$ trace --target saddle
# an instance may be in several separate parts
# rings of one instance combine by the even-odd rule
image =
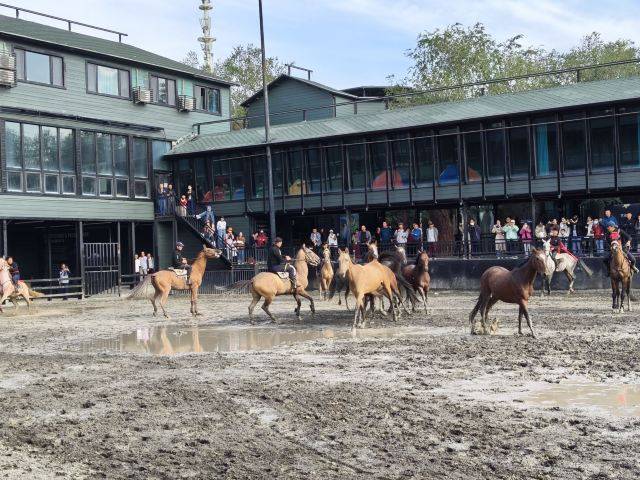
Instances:
[[[289,273],[287,272],[270,272],[276,274],[280,279],[287,280],[289,279]]]
[[[168,270],[172,271],[179,277],[187,277],[187,270],[183,269],[178,269],[173,267],[169,267]]]

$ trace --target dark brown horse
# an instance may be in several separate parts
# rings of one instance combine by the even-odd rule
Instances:
[[[425,309],[425,313],[428,313],[428,309],[427,305],[428,301],[428,295],[430,283],[430,275],[428,271],[429,257],[426,251],[420,251],[414,263],[404,266],[402,270],[403,275],[416,292],[421,297]],[[413,312],[415,312],[417,303],[412,297]]]
[[[620,313],[624,311],[625,297],[627,305],[627,311],[631,311],[630,301],[631,293],[631,283],[632,275],[631,266],[623,249],[619,242],[615,240],[611,243],[610,275],[612,290],[612,308],[614,312]]]
[[[469,317],[472,334],[480,333],[485,334],[490,333],[487,321],[490,310],[498,300],[507,303],[519,304],[518,325],[518,333],[522,335],[522,316],[524,315],[533,337],[535,336],[527,307],[528,300],[533,293],[533,283],[538,273],[545,273],[545,255],[543,251],[533,248],[529,259],[525,264],[510,271],[500,266],[494,266],[486,270],[480,278],[480,295],[476,304]],[[481,315],[482,332],[476,332],[474,318],[479,311]]]

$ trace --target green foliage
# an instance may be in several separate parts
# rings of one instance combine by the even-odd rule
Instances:
[[[577,46],[564,53],[523,45],[523,35],[517,35],[501,42],[490,35],[483,24],[477,23],[469,28],[457,23],[444,28],[422,33],[418,36],[416,47],[405,53],[413,63],[404,79],[398,82],[393,76],[388,79],[394,86],[388,90],[388,94],[399,94],[409,88],[425,90],[498,78],[518,76],[555,69],[637,58],[640,50],[631,40],[619,40],[606,43],[596,31],[584,37]],[[529,78],[440,91],[406,98],[394,102],[396,106],[457,100],[488,94],[497,94],[556,86],[576,82],[576,73],[568,73]],[[640,73],[639,66],[631,65],[586,70],[581,72],[581,81],[614,78]]]

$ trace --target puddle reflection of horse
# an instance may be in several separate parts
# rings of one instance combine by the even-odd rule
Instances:
[[[545,255],[543,251],[533,248],[529,259],[525,264],[510,271],[500,266],[492,266],[484,272],[480,280],[480,295],[474,308],[470,314],[469,319],[471,327],[471,333],[489,334],[494,329],[494,325],[488,327],[487,322],[490,310],[497,301],[519,305],[518,324],[518,333],[522,335],[522,317],[525,317],[532,336],[535,337],[527,306],[528,300],[533,293],[533,283],[537,274],[545,272]],[[475,330],[474,318],[479,311],[481,315],[481,332]]]

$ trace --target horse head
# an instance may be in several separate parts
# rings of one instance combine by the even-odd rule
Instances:
[[[204,245],[201,253],[206,257],[204,258],[211,259],[218,258],[222,255],[222,251],[220,249],[210,248],[205,246]]]
[[[324,259],[329,261],[331,256],[330,248],[325,244],[322,251]]]
[[[550,254],[551,249],[551,245],[550,244],[551,240],[549,239],[544,239],[542,240],[543,246],[543,250],[545,254]]]
[[[351,257],[347,249],[339,249],[338,262],[338,268],[336,271],[336,275],[345,278],[346,274],[349,269],[352,262]]]
[[[428,266],[429,261],[429,257],[427,252],[423,250],[421,250],[416,257],[415,265],[422,265],[426,267]]]
[[[546,270],[546,255],[545,251],[537,249],[536,247],[531,250],[530,262],[534,268],[538,273],[544,273]]]
[[[407,261],[406,251],[404,247],[400,245],[396,245],[395,247],[397,252],[402,256],[402,260],[405,264]]]
[[[612,252],[617,252],[620,248],[620,244],[618,240],[613,240],[611,243],[610,248]]]
[[[304,244],[302,244],[301,248],[295,260],[299,260],[301,256],[302,251],[303,258],[306,263],[313,267],[318,266],[321,262],[320,257],[311,249]]]

